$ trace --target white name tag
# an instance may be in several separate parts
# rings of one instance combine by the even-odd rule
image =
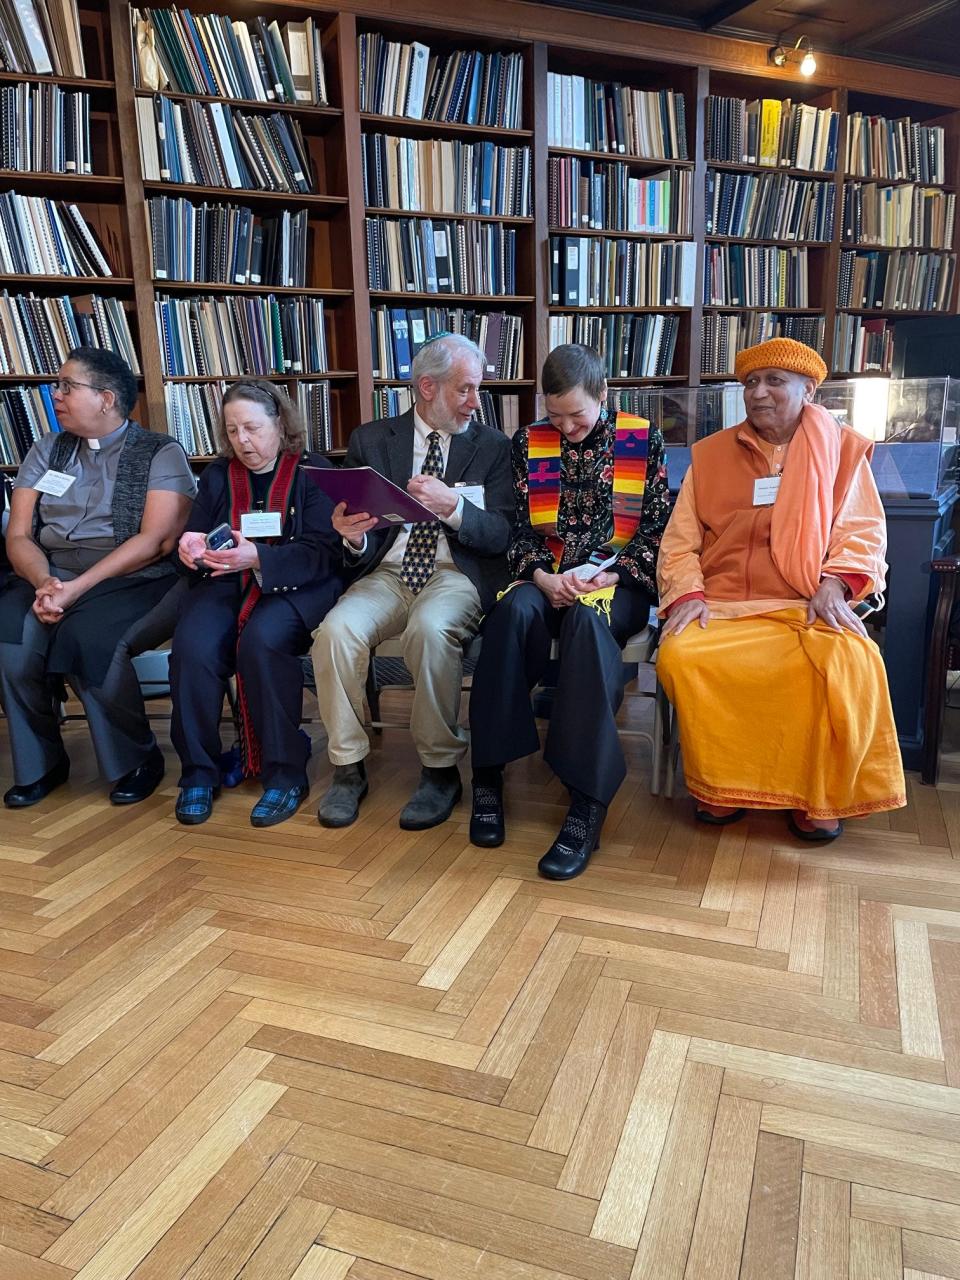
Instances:
[[[462,484],[460,485],[455,485],[455,491],[458,497],[462,496],[468,501],[481,510],[485,510],[484,485],[479,485]]]
[[[241,515],[241,534],[246,538],[269,537],[277,537],[281,535],[281,517],[279,512],[249,512]]]
[[[753,506],[759,506],[771,505],[775,502],[781,483],[782,476],[769,476],[755,480],[754,485]]]
[[[42,493],[57,496],[63,496],[75,482],[76,477],[56,470],[47,470],[44,474],[32,487]]]

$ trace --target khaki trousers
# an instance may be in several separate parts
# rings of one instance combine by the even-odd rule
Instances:
[[[371,649],[388,639],[402,634],[404,660],[415,682],[410,730],[423,766],[446,767],[457,764],[467,751],[467,738],[458,724],[462,679],[462,645],[477,632],[481,613],[479,595],[470,580],[456,568],[438,568],[417,597],[399,577],[400,565],[382,565],[350,587],[313,633],[312,655],[319,708],[328,737],[328,753],[334,765],[347,765],[364,759],[371,748],[363,724],[363,700]]]

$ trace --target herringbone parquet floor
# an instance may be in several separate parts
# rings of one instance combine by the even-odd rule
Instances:
[[[776,815],[718,831],[695,825],[687,802],[649,798],[645,747],[630,745],[634,765],[607,822],[602,850],[583,879],[562,887],[537,880],[534,865],[563,815],[563,794],[538,762],[510,776],[510,841],[491,853],[469,846],[466,805],[440,830],[400,833],[395,819],[414,782],[415,764],[406,734],[390,731],[372,759],[373,788],[358,825],[338,833],[319,829],[312,804],[293,821],[260,835],[248,827],[249,791],[226,794],[204,828],[179,828],[173,820],[174,758],[162,791],[134,810],[112,810],[95,780],[85,726],[68,726],[73,780],[35,810],[0,816],[0,1271],[1,1280],[466,1280],[916,1280],[960,1276],[960,791],[912,786],[909,810],[855,825],[830,849],[797,847]]]

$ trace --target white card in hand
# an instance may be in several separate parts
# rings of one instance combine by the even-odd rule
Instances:
[[[481,484],[459,484],[454,486],[454,490],[458,498],[461,496],[481,510],[485,510],[484,486]]]
[[[279,512],[249,512],[241,515],[241,534],[246,538],[269,537],[279,537],[282,531],[281,526],[281,517]]]
[[[77,477],[55,470],[47,470],[44,474],[32,487],[42,493],[54,496],[63,496],[73,484]]]
[[[615,554],[596,565],[588,563],[565,571],[563,576],[574,575],[582,581],[590,581],[599,573],[605,570],[614,564],[617,558]]]

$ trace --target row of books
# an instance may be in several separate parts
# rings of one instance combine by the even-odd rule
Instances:
[[[685,100],[683,93],[667,89],[646,91],[615,83],[594,81],[584,77],[549,72],[547,101],[548,119],[548,145],[557,148],[617,153],[646,158],[684,160],[688,158]]]
[[[892,364],[894,340],[894,328],[885,320],[838,314],[835,325],[834,346],[832,365],[835,373],[889,372]]]
[[[362,33],[358,39],[360,111],[374,114],[520,130],[522,123],[523,58],[521,53],[484,53],[475,50],[431,54],[429,47],[419,42],[408,44],[391,41],[379,33]]]
[[[807,104],[775,99],[746,100],[742,98],[711,95],[708,99],[706,122],[706,157],[708,161],[790,168],[823,172],[836,169],[839,114],[830,108],[817,108]]]
[[[737,307],[805,308],[810,306],[808,267],[808,251],[805,247],[791,248],[708,244],[706,248],[704,274],[704,304],[708,306]]]
[[[499,146],[490,141],[467,143],[456,140],[421,140],[373,133],[363,135],[363,176],[365,200],[368,206],[438,213],[463,213],[525,218],[531,214],[531,148]]]
[[[513,436],[521,424],[520,413],[520,399],[518,395],[485,391],[481,389],[478,395],[480,406],[475,416],[477,421],[500,430],[509,437]],[[408,386],[375,388],[373,396],[374,417],[379,419],[397,416],[406,412],[413,407],[412,388]]]
[[[324,307],[321,299],[267,296],[176,298],[160,296],[155,303],[157,327],[161,342],[163,371],[167,376],[235,377],[243,374],[258,375],[321,373],[328,370]]]
[[[168,9],[130,8],[134,75],[136,87],[263,102],[326,105],[327,99],[321,43],[321,29],[311,16],[300,22],[267,22],[262,16],[248,21],[172,7]],[[159,76],[154,68],[153,56],[159,64]]]
[[[225,379],[198,384],[166,383],[164,389],[167,429],[191,456],[211,456],[217,452],[217,425],[220,417],[223,395],[229,383]],[[304,419],[307,433],[307,448],[318,453],[332,449],[330,390],[328,381],[298,381],[293,399]]]
[[[466,294],[511,295],[516,293],[516,230],[498,223],[474,222],[466,223],[434,219],[390,219],[383,217],[367,217],[365,222],[369,287],[375,291]]]
[[[0,64],[4,71],[76,77],[86,77],[86,72],[76,0],[0,0]]]
[[[733,375],[736,353],[746,348],[780,336],[802,342],[818,351],[822,351],[825,337],[825,316],[792,315],[775,312],[757,312],[744,314],[708,313],[703,316],[701,359],[701,373],[705,375]]]
[[[19,386],[0,390],[0,465],[20,465],[33,443],[46,433],[61,430],[54,412],[51,386],[42,384],[38,386]]]
[[[224,188],[274,191],[305,194],[315,189],[309,154],[298,122],[279,112],[262,115],[246,115],[222,103],[176,102],[160,94],[136,99],[143,176],[146,181],[167,181]]]
[[[37,197],[24,196],[12,191],[0,193],[0,273],[76,277],[110,277],[113,273],[98,239],[76,204]]]
[[[941,126],[924,126],[907,117],[889,120],[881,116],[871,116],[856,112],[850,114],[847,121],[846,171],[850,175],[941,184],[945,182],[945,129]]]
[[[548,329],[550,349],[568,343],[579,343],[597,350],[604,362],[607,376],[615,378],[652,378],[669,376],[672,371],[679,326],[679,316],[675,314],[651,314],[637,315],[609,314],[600,316],[582,315],[550,315]]]
[[[835,188],[832,182],[794,178],[784,173],[759,174],[731,172],[708,168],[706,182],[705,226],[707,234],[756,239],[809,241],[830,241],[833,235],[835,200]]]
[[[952,248],[956,207],[956,195],[939,189],[910,184],[899,186],[884,187],[874,183],[847,182],[844,187],[843,222],[842,237],[844,241],[898,247]]]
[[[80,91],[64,90],[52,83],[21,83],[0,88],[0,168],[25,172],[88,174],[93,172],[90,122],[90,95]]]
[[[481,312],[462,308],[411,308],[377,306],[371,309],[371,344],[373,356],[373,377],[394,380],[410,379],[413,360],[428,338],[442,332],[460,334],[477,343],[485,355],[484,379],[515,380],[523,378],[523,317],[498,311]]]
[[[838,281],[837,304],[840,308],[927,311],[946,309],[951,301],[956,262],[955,254],[896,250],[888,252],[843,250],[841,254]]]
[[[0,296],[0,373],[7,375],[54,375],[71,349],[81,345],[91,345],[110,349],[118,353],[138,376],[140,368],[126,313],[119,299],[94,295],[40,298],[32,294],[14,296],[4,291]]]
[[[184,197],[154,196],[146,201],[150,233],[152,276],[159,280],[181,280],[211,283],[284,287],[306,287],[309,228],[307,211],[292,213],[288,209],[273,217],[261,217],[245,206],[204,204],[195,205]]]
[[[548,161],[548,222],[551,227],[582,228],[678,235],[690,234],[690,205],[692,174],[688,169],[669,169],[644,177],[633,177],[628,166],[621,162],[594,161],[572,156],[549,156]]]
[[[551,236],[549,250],[551,304],[567,306],[672,306],[685,307],[693,305],[697,246],[692,242],[652,242],[579,236]]]

